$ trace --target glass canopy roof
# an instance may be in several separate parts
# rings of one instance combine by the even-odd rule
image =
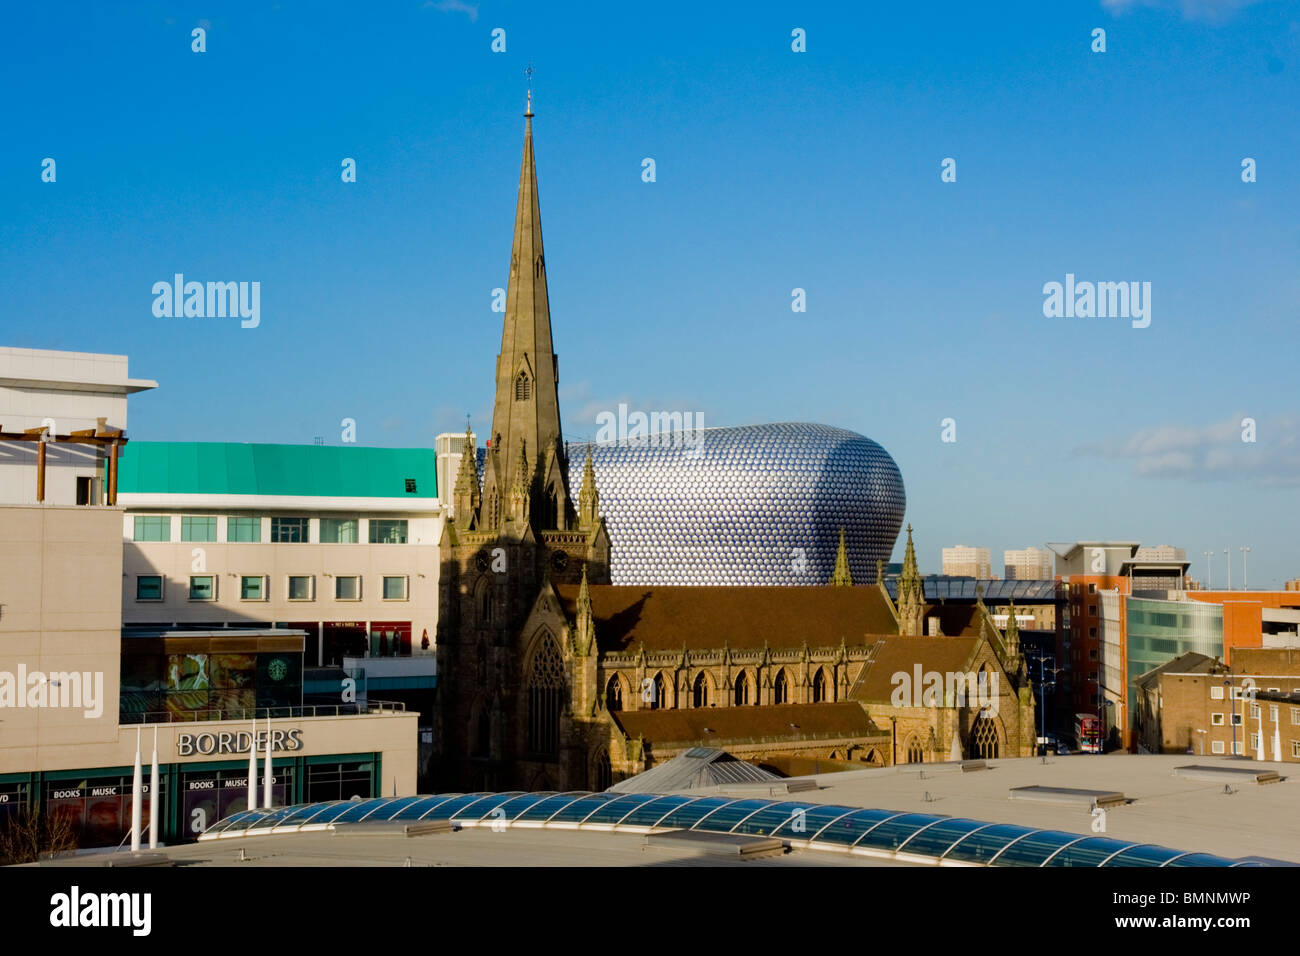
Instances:
[[[898,856],[977,865],[1055,867],[1221,867],[1289,864],[1258,859],[1233,859],[1096,836],[935,815],[748,797],[594,793],[512,793],[447,794],[415,797],[356,799],[236,813],[208,828],[201,841],[266,834],[323,830],[345,825],[450,820],[463,826],[526,826],[646,832],[652,829],[689,829],[704,832],[772,836],[803,846],[840,849],[883,857]]]

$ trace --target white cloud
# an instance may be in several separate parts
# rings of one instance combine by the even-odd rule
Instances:
[[[1300,486],[1300,419],[1284,416],[1256,421],[1254,442],[1242,441],[1244,415],[1236,415],[1224,421],[1202,425],[1165,425],[1143,428],[1128,435],[1079,446],[1073,452],[1079,456],[1131,461],[1137,476],[1196,480],[1220,480],[1247,481],[1262,487]]]
[[[1220,21],[1226,20],[1239,11],[1262,0],[1101,0],[1102,7],[1113,14],[1122,14],[1136,8],[1152,8],[1177,12],[1186,20]]]
[[[465,2],[461,0],[426,0],[422,8],[430,8],[443,13],[453,13],[460,12],[466,14],[471,22],[476,22],[478,17],[478,5]]]

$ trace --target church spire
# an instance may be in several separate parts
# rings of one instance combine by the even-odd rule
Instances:
[[[845,531],[841,527],[839,535],[839,542],[834,572],[829,583],[836,586],[851,586],[852,583],[846,546]]]
[[[597,524],[599,520],[599,494],[597,489],[590,446],[588,446],[585,457],[582,484],[579,492],[578,511],[579,529],[589,529]]]
[[[920,636],[922,632],[922,619],[924,612],[923,586],[916,559],[912,536],[912,528],[910,523],[907,527],[907,540],[903,565],[897,583],[897,605],[900,631],[901,635]]]
[[[526,121],[500,352],[497,359],[496,388],[491,434],[495,437],[484,484],[499,488],[503,501],[511,495],[515,475],[507,473],[519,458],[521,449],[526,443],[536,467],[546,469],[537,487],[553,490],[557,523],[562,526],[568,499],[558,398],[558,360],[553,350],[546,271],[532,133],[531,94],[525,114]],[[529,508],[533,523],[549,520],[551,508]],[[535,487],[530,474],[529,488]]]
[[[463,450],[453,493],[453,504],[455,526],[462,529],[469,529],[482,500],[477,469],[475,440],[468,421]]]

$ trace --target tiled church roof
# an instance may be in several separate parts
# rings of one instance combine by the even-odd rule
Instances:
[[[852,701],[833,703],[642,710],[616,712],[611,715],[630,738],[641,737],[661,747],[691,743],[704,746],[755,739],[802,741],[816,737],[862,738],[885,733],[875,725],[861,705]]]

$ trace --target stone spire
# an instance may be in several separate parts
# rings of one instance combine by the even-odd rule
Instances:
[[[526,522],[529,514],[530,480],[526,451],[526,443],[522,441],[519,445],[519,455],[513,483],[511,487],[510,497],[511,519],[518,522]]]
[[[594,619],[587,575],[587,568],[584,563],[576,608],[576,618],[575,622],[577,638],[575,642],[575,653],[579,656],[587,656],[591,651],[594,638]]]
[[[1009,654],[1018,654],[1020,642],[1018,624],[1016,620],[1016,609],[1013,598],[1009,607],[1007,624],[1005,630],[1005,641],[1007,648]]]
[[[588,530],[595,526],[599,519],[599,495],[596,485],[593,463],[590,446],[588,446],[585,459],[582,483],[579,494],[578,507],[578,521],[580,530]]]
[[[471,527],[481,504],[481,492],[477,469],[475,440],[468,422],[464,446],[453,492],[454,523],[456,527],[463,530]]]
[[[562,435],[558,398],[558,361],[553,349],[548,293],[532,135],[531,97],[527,112],[502,338],[496,371],[496,391],[492,421],[493,447],[500,457],[490,456],[484,483],[501,489],[503,499],[513,492],[512,477],[497,471],[516,462],[525,443],[534,451],[535,464],[547,468],[538,487],[554,489],[555,501],[567,508],[569,501],[562,450]],[[550,513],[548,508],[530,509],[534,523]],[[562,528],[565,520],[563,507],[556,518]],[[547,442],[553,443],[555,456],[547,456]]]
[[[839,534],[839,542],[834,571],[829,583],[836,586],[851,586],[852,582],[846,546],[845,530],[841,528]]]
[[[912,528],[910,523],[907,527],[907,541],[903,565],[898,580],[897,603],[900,635],[909,636],[919,636],[923,634],[922,623],[924,608],[923,583],[918,569],[912,537]]]

